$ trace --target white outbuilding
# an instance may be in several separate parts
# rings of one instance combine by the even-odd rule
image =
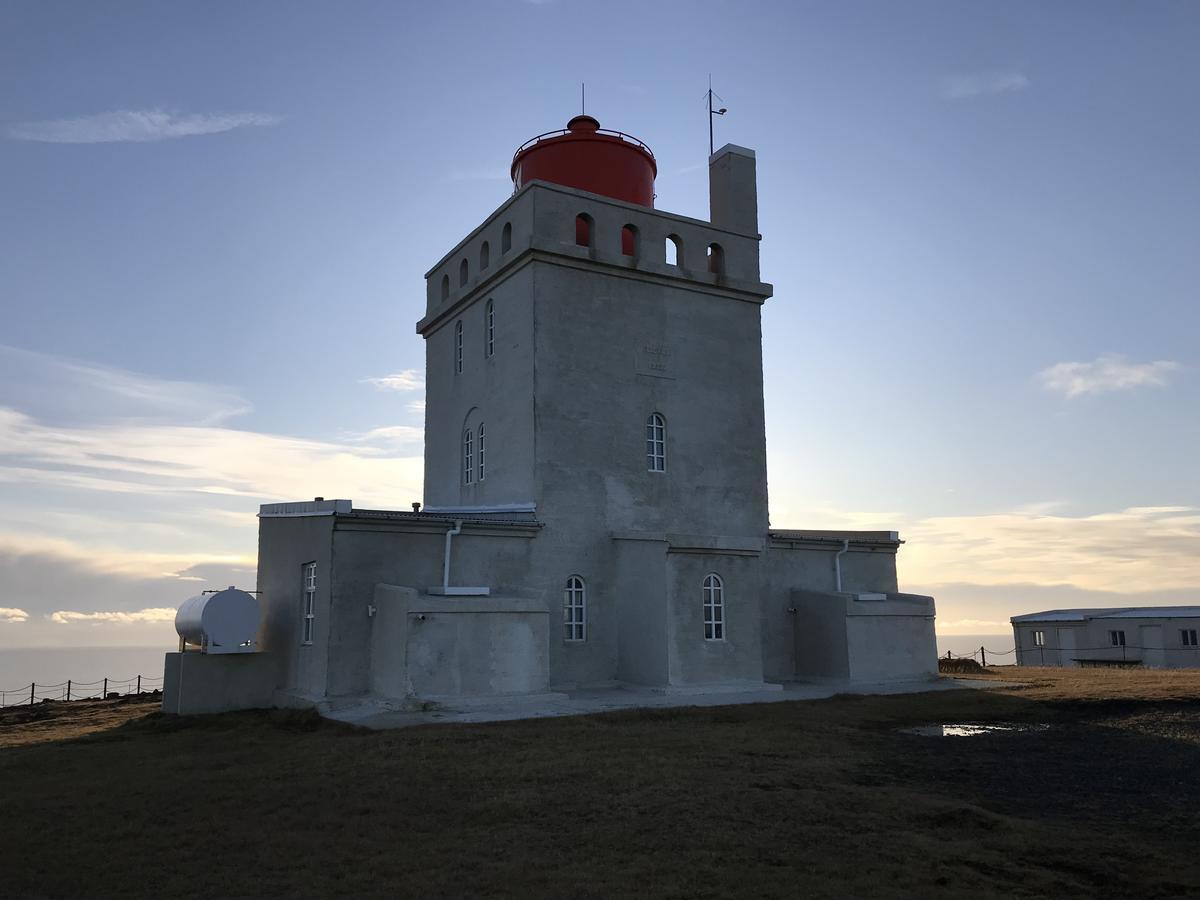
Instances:
[[[1162,606],[1158,607],[1072,609],[1052,610],[1011,617],[1018,665],[1032,666],[1066,666],[1121,665],[1154,668],[1177,668],[1200,667],[1200,606]]]

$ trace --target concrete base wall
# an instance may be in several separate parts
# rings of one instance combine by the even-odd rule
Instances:
[[[423,595],[411,588],[380,584],[375,591],[376,612],[371,641],[371,691],[377,695],[397,699],[421,699],[498,696],[545,693],[549,685],[549,613],[545,604],[534,599],[506,597],[438,598]]]
[[[837,678],[860,682],[875,682],[935,677],[937,673],[937,653],[934,626],[934,603],[931,597],[890,592],[880,601],[859,601],[851,594],[796,590],[793,596],[796,655],[795,672],[797,677]]]
[[[188,715],[206,714],[271,707],[276,678],[276,659],[269,653],[208,654],[197,652],[169,652],[165,658],[162,712],[169,714]]]

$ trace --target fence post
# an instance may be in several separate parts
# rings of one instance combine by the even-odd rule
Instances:
[[[34,705],[35,689],[35,683],[31,683],[30,704],[31,706]]]
[[[66,700],[70,702],[71,696],[71,680],[69,679],[67,683],[66,694]]]
[[[103,681],[103,687],[101,697],[102,700],[107,698],[107,693],[108,680],[106,676]]]
[[[141,682],[142,676],[139,674],[137,677],[137,687],[136,692],[140,697],[141,691]]]
[[[981,664],[985,669],[987,665],[986,660],[986,653],[985,649],[982,645],[980,649],[981,659]]]

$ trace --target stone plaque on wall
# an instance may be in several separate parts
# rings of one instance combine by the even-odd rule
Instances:
[[[636,373],[642,375],[664,378],[675,378],[673,353],[667,345],[661,342],[645,341],[639,342],[636,348]]]

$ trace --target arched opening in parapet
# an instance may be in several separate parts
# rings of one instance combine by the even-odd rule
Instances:
[[[667,236],[664,247],[666,265],[677,266],[681,265],[683,256],[682,249],[682,240],[676,235],[672,234]]]
[[[623,255],[631,257],[637,257],[639,248],[638,245],[638,232],[635,226],[626,223],[621,230],[621,251]]]
[[[443,302],[448,299],[450,291],[450,280],[448,275],[443,275],[441,286],[440,297]]]
[[[465,258],[460,262],[459,273],[459,283],[460,287],[465,286],[467,283],[469,275],[469,268],[467,260]]]
[[[575,239],[578,246],[590,248],[594,246],[593,242],[594,238],[594,223],[592,217],[585,213],[581,213],[576,216],[575,229]]]
[[[708,248],[708,272],[715,274],[724,274],[724,255],[723,250],[720,245],[716,243],[711,243]]]
[[[505,223],[502,230],[501,241],[501,253],[503,254],[507,253],[511,249],[512,235],[512,228],[511,223]]]
[[[479,260],[479,267],[481,271],[487,269],[490,263],[490,247],[488,242],[484,241],[481,246]]]

